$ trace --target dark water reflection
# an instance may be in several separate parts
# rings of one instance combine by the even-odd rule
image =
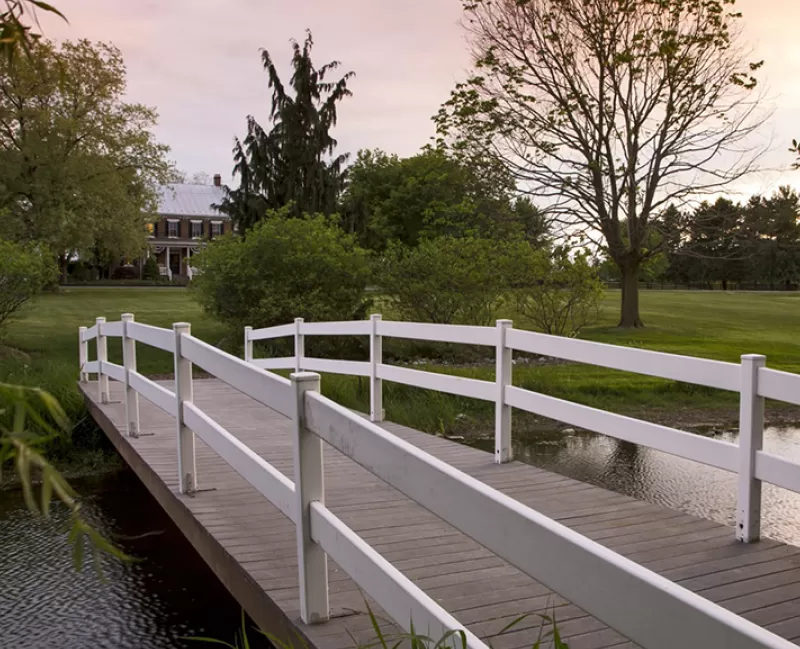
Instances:
[[[0,646],[4,649],[165,649],[212,646],[180,638],[184,636],[210,635],[230,642],[241,622],[241,608],[132,473],[124,472],[99,479],[74,483],[84,497],[89,514],[103,533],[116,536],[118,544],[128,553],[144,561],[125,565],[112,560],[103,561],[104,581],[89,567],[78,573],[71,566],[71,547],[61,530],[66,516],[56,509],[52,525],[34,518],[26,511],[20,492],[0,492]],[[267,647],[265,642],[253,646]]]
[[[519,460],[566,476],[651,502],[733,526],[736,494],[736,475],[727,472],[650,449],[599,435],[581,432],[550,432],[515,440],[515,454]],[[765,483],[763,490],[762,530],[764,535],[789,543],[800,545],[800,495]],[[765,430],[764,450],[800,463],[800,428],[773,428]],[[717,433],[714,438],[737,443],[738,433]],[[493,451],[493,440],[483,440],[475,445]]]

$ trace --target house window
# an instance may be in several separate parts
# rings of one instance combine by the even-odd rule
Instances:
[[[179,235],[179,221],[168,221],[168,237],[173,238],[177,238]]]
[[[191,221],[191,238],[202,238],[202,221]]]
[[[211,233],[212,237],[216,237],[222,235],[222,223],[218,221],[211,223]]]

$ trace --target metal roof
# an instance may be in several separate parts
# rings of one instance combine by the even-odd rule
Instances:
[[[223,188],[211,185],[173,183],[161,186],[158,209],[158,215],[219,217],[224,218],[228,217],[212,207],[212,204],[217,204],[221,202],[224,196]]]

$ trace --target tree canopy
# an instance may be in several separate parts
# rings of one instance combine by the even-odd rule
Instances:
[[[121,53],[114,45],[84,40],[57,45],[43,40],[32,45],[35,56],[0,61],[0,207],[7,211],[0,236],[49,248],[64,264],[73,254],[108,261],[139,254],[146,244],[146,221],[156,210],[157,186],[169,178],[170,166],[166,159],[167,147],[158,143],[150,129],[156,124],[156,111],[143,105],[125,102],[125,69]]]
[[[349,71],[335,81],[329,79],[340,66],[340,61],[333,61],[317,68],[311,58],[313,40],[309,31],[303,44],[293,41],[292,72],[288,88],[280,78],[272,56],[267,50],[262,50],[262,64],[267,73],[272,94],[269,116],[271,128],[266,131],[252,115],[247,117],[247,133],[243,140],[236,138],[233,150],[234,160],[233,175],[241,181],[237,189],[225,188],[226,195],[219,208],[233,219],[241,233],[265,217],[267,210],[279,209],[292,204],[291,215],[298,216],[304,213],[319,213],[330,215],[336,211],[339,197],[344,185],[346,154],[336,154],[337,142],[330,133],[337,123],[339,102],[352,94],[347,85],[354,73]]]
[[[457,87],[436,118],[441,135],[453,150],[466,157],[496,155],[506,163],[517,181],[546,204],[550,217],[571,232],[580,231],[606,250],[624,278],[620,326],[640,327],[637,280],[643,263],[658,251],[646,246],[655,217],[671,203],[719,190],[754,169],[757,151],[745,143],[760,123],[755,75],[762,62],[749,62],[737,39],[740,14],[731,11],[735,0],[464,0],[468,29],[475,52],[475,74]]]
[[[405,158],[387,154],[380,150],[362,150],[348,170],[348,185],[342,199],[341,214],[343,227],[356,235],[363,246],[382,251],[391,241],[414,247],[423,239],[443,236],[454,237],[472,236],[495,237],[522,236],[541,246],[546,239],[546,226],[542,215],[528,199],[515,199],[513,181],[508,174],[497,173],[486,175],[480,170],[460,162],[441,149],[426,147],[418,154]]]

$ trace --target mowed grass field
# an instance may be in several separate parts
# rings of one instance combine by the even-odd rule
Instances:
[[[620,292],[609,290],[604,299],[600,322],[582,332],[582,339],[735,362],[745,353],[765,353],[769,366],[800,373],[800,293],[736,293],[650,290],[641,292],[642,315],[646,329],[630,331],[616,329]],[[168,328],[176,321],[190,321],[194,336],[234,351],[239,340],[203,313],[186,289],[118,288],[85,288],[40,296],[7,330],[0,362],[0,381],[38,385],[53,392],[73,414],[81,410],[74,384],[77,374],[77,327],[90,326],[98,315],[117,321],[121,313],[132,312],[140,322]],[[735,411],[737,395],[699,387],[580,364],[518,364],[514,370],[515,385],[601,408],[667,421],[677,412],[719,408]],[[491,428],[492,404],[388,383],[384,391],[388,416],[395,421],[435,432],[456,432],[466,429]],[[323,391],[348,406],[366,409],[368,398],[365,384],[355,377],[324,376]],[[139,344],[137,351],[140,372],[155,374],[172,372],[172,357],[167,354]],[[489,365],[459,368],[435,366],[421,368],[492,380],[495,368]],[[121,361],[120,344],[113,340],[108,343],[111,361]],[[497,316],[514,318],[515,314],[499,312]],[[517,319],[514,325],[525,327],[525,323]]]

